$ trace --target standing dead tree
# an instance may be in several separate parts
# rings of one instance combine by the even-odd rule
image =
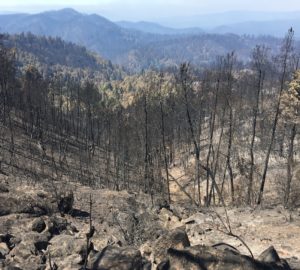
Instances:
[[[166,176],[167,184],[167,188],[168,202],[170,205],[171,201],[170,186],[169,171],[168,166],[169,168],[167,153],[166,141],[165,128],[165,114],[164,109],[162,89],[162,85],[163,73],[161,73],[160,76],[159,87],[160,97],[159,102],[160,106],[161,122],[161,129],[162,145],[163,149],[164,165]]]
[[[189,64],[185,63],[181,65],[180,70],[180,82],[184,97],[184,102],[186,111],[186,115],[189,127],[190,133],[194,147],[195,151],[196,163],[196,177],[198,196],[198,200],[200,206],[201,204],[201,200],[200,179],[200,145],[195,135],[195,132],[193,123],[190,110],[189,99],[188,93],[191,89],[191,81],[188,74],[189,68]]]
[[[288,74],[290,56],[293,49],[293,42],[294,32],[292,28],[291,28],[285,38],[283,43],[282,50],[280,57],[281,71],[280,82],[280,86],[276,108],[274,120],[272,126],[272,132],[269,145],[268,147],[261,181],[257,203],[259,205],[262,203],[265,185],[268,170],[269,164],[270,155],[272,150],[275,138],[280,112],[281,99],[283,90],[285,86],[285,84]]]
[[[253,109],[252,135],[251,139],[250,148],[250,162],[249,181],[247,195],[247,202],[249,205],[252,203],[253,191],[254,165],[255,167],[254,160],[254,148],[256,136],[257,128],[257,120],[259,109],[259,104],[261,89],[262,89],[265,75],[265,71],[267,58],[267,49],[263,46],[257,46],[254,50],[252,54],[252,59],[254,68],[256,72],[257,79],[257,83],[255,95],[255,103]]]

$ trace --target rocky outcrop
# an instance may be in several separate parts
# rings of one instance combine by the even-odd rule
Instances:
[[[286,262],[281,260],[274,262],[264,262],[256,260],[247,256],[236,253],[229,250],[219,250],[212,247],[204,246],[195,246],[182,249],[176,249],[172,248],[168,249],[167,254],[167,258],[161,262],[157,269],[162,269],[166,270],[170,269],[175,270],[189,269],[194,270],[263,270],[290,270],[290,268]]]
[[[97,253],[92,257],[90,262],[92,270],[137,270],[147,269],[151,269],[151,265],[144,260],[143,259],[140,252],[136,249],[128,247],[124,248],[113,246],[106,246],[102,251]]]
[[[0,202],[1,200],[0,209],[0,216],[18,213],[16,214],[28,214],[34,216],[39,216],[46,215],[58,212],[63,213],[69,213],[72,209],[74,201],[73,192],[66,192],[58,194],[57,196],[49,193],[44,196],[39,196],[39,194],[23,194],[19,192],[15,192],[3,193],[0,192]]]
[[[90,230],[90,216],[88,200],[81,199],[81,204],[76,201],[73,209],[74,197],[72,193],[65,192],[58,196],[48,191],[31,191],[23,194],[20,190],[13,191],[11,186],[9,192],[0,193],[0,212],[7,214],[0,216],[0,269],[49,270],[49,262],[61,269],[81,270],[87,260],[89,270],[93,269],[122,270],[148,270],[152,269],[165,270],[188,269],[205,270],[290,270],[287,262],[281,259],[279,255],[286,257],[279,245],[279,254],[272,246],[254,259],[242,254],[248,254],[244,247],[234,239],[222,238],[212,227],[213,217],[202,210],[196,209],[194,213],[190,207],[186,212],[182,206],[163,206],[158,208],[154,205],[148,204],[144,195],[130,194],[126,192],[114,192],[107,190],[102,190],[93,196],[92,220],[93,232],[89,244],[86,237]],[[241,227],[237,222],[233,222],[232,226],[234,230]],[[259,252],[252,252],[256,255],[260,252],[265,243],[261,243]],[[214,241],[221,241],[217,245]],[[198,245],[203,242],[207,245]]]
[[[167,254],[167,249],[172,248],[182,249],[190,246],[190,242],[187,235],[185,231],[180,229],[175,230],[167,233],[160,236],[157,240],[152,243],[149,243],[152,248],[150,252],[152,252],[151,253],[150,257],[152,262],[156,265],[160,264],[165,258]]]
[[[59,267],[59,269],[79,269],[83,263],[86,255],[86,243],[85,239],[81,238],[77,238],[76,236],[62,234],[53,237],[50,241],[46,254],[52,258],[52,261],[56,263]]]

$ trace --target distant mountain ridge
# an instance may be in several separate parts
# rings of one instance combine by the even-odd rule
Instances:
[[[115,23],[121,27],[128,29],[132,29],[147,33],[157,34],[168,35],[192,34],[201,34],[205,32],[200,28],[196,27],[178,29],[176,28],[166,27],[157,23],[148,22],[144,21],[135,22],[125,21],[120,21]]]
[[[1,15],[0,18],[1,31],[13,34],[25,32],[30,32],[36,35],[43,35],[55,37],[57,36],[68,41],[74,42],[80,45],[83,45],[90,49],[101,53],[105,58],[113,58],[113,55],[120,53],[125,50],[132,47],[132,43],[139,39],[142,39],[141,35],[125,30],[101,16],[94,14],[88,15],[80,13],[72,9],[62,9],[64,10],[53,11],[49,11],[37,14],[21,14]]]
[[[244,61],[248,61],[252,49],[258,44],[263,44],[278,51],[280,40],[275,38],[252,37],[229,34],[212,34],[204,33],[199,29],[184,29],[180,30],[166,27],[156,24],[145,22],[135,23],[125,22],[117,24],[103,17],[96,14],[83,14],[71,9],[63,9],[55,11],[49,11],[37,14],[14,14],[0,15],[1,32],[6,32],[10,34],[16,34],[24,32],[29,32],[39,36],[58,37],[62,39],[85,47],[90,51],[97,52],[103,57],[110,60],[115,64],[119,64],[125,66],[130,72],[138,72],[143,69],[167,67],[177,65],[185,61],[198,65],[206,65],[212,62],[216,56],[223,55],[232,51],[236,51],[237,55]],[[225,28],[216,30],[223,33],[232,32]]]
[[[175,28],[182,27],[188,28],[189,27],[201,27],[203,30],[208,31],[221,26],[226,25],[239,24],[247,22],[260,22],[294,20],[300,19],[300,11],[282,12],[271,12],[253,11],[249,11],[237,10],[235,11],[231,11],[215,13],[193,15],[191,16],[173,17],[161,19],[160,18],[159,23],[166,26]]]
[[[295,35],[298,39],[300,36],[300,18],[298,19],[285,20],[271,21],[251,21],[235,24],[226,25],[220,26],[211,31],[218,34],[233,33],[239,35],[247,34],[259,36],[260,35],[268,35],[276,37],[283,37],[287,31],[287,29],[293,28],[295,31]]]

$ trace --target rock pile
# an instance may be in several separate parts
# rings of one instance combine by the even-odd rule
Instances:
[[[199,270],[290,270],[288,263],[280,257],[274,247],[270,247],[255,259],[245,255],[235,247],[226,243],[199,245],[192,245],[191,237],[200,237],[209,231],[204,225],[205,220],[209,219],[203,212],[188,216],[179,206],[163,207],[148,206],[140,202],[135,194],[122,193],[116,193],[109,191],[99,191],[99,197],[95,197],[94,208],[92,217],[95,231],[91,239],[86,239],[89,231],[89,213],[74,206],[74,197],[72,192],[66,192],[54,196],[46,192],[32,192],[23,194],[2,186],[0,196],[0,269],[44,270],[63,269],[83,270],[87,262],[86,269],[101,270],[179,270],[186,269]]]

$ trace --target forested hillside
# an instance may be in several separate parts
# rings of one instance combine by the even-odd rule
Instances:
[[[218,57],[228,53],[234,51],[238,59],[242,65],[248,65],[251,58],[251,50],[257,45],[264,45],[265,47],[272,48],[272,53],[274,54],[279,53],[281,41],[278,39],[271,37],[266,37],[256,38],[249,36],[241,36],[230,34],[224,35],[205,34],[201,35],[194,35],[183,37],[174,36],[166,40],[151,42],[144,46],[132,51],[128,54],[122,56],[117,62],[122,63],[132,71],[138,71],[141,69],[161,69],[179,67],[181,62],[188,62],[200,69],[203,68],[207,68],[214,64],[214,60]],[[294,44],[298,47],[298,43]]]
[[[81,153],[78,160],[81,171],[81,180],[86,179],[97,185],[103,185],[119,189],[139,189],[149,194],[158,196],[157,191],[171,200],[169,192],[170,179],[169,172],[175,166],[184,166],[188,188],[193,202],[198,205],[216,203],[215,198],[225,196],[226,200],[242,202],[250,204],[262,202],[266,182],[270,184],[268,174],[285,175],[285,166],[288,174],[287,181],[278,183],[283,189],[276,198],[285,204],[296,203],[298,191],[297,181],[293,182],[292,178],[297,177],[298,147],[297,127],[298,107],[297,77],[298,59],[293,50],[293,31],[291,30],[282,44],[279,54],[274,58],[266,47],[260,46],[253,48],[251,65],[246,69],[241,66],[236,55],[232,53],[216,59],[214,65],[200,71],[187,64],[182,64],[179,69],[166,72],[146,71],[139,75],[125,76],[122,80],[102,79],[91,76],[68,76],[67,72],[53,76],[42,75],[38,68],[32,64],[17,70],[16,54],[10,49],[2,47],[2,107],[1,114],[4,128],[9,130],[7,140],[10,159],[2,162],[9,165],[14,159],[15,125],[37,141],[45,149],[51,149],[46,156],[59,150],[59,164],[64,167],[70,143],[74,140],[79,143],[77,151]],[[98,65],[97,61],[82,48],[58,40],[30,36],[13,36],[8,40],[22,40],[22,48],[27,48],[28,39],[36,39],[34,46],[38,48],[41,41],[48,45],[43,47],[44,53],[37,49],[36,58],[46,60],[48,51],[58,52],[59,44],[73,48],[76,52],[83,51],[81,57],[88,60],[87,65]],[[97,169],[90,165],[96,150],[105,152],[105,158]],[[65,54],[63,58],[56,61],[67,61]],[[84,73],[84,69],[78,69],[78,74]],[[297,185],[291,189],[291,183]],[[108,73],[112,66],[108,65]],[[283,165],[276,168],[277,163]],[[290,112],[287,117],[285,111]]]
[[[105,60],[95,53],[88,51],[85,47],[79,46],[69,42],[64,41],[60,38],[56,38],[40,36],[36,36],[30,33],[26,34],[23,33],[19,35],[2,35],[2,42],[7,47],[13,49],[17,67],[24,71],[28,65],[33,65],[46,76],[48,76],[54,73],[69,73],[79,77],[82,79],[91,77],[99,82],[117,79],[121,79],[123,74],[125,74],[121,67],[113,66],[110,61]]]

